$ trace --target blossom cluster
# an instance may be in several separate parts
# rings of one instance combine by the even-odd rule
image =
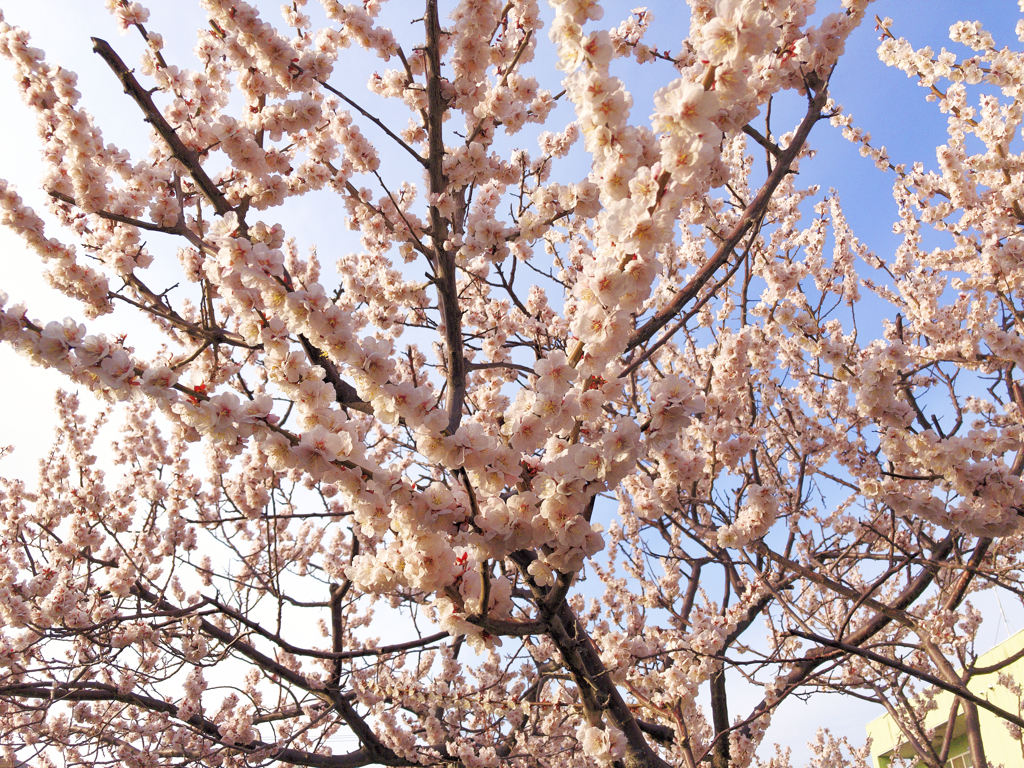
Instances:
[[[143,37],[141,68],[115,68],[130,108],[156,129],[143,160],[105,141],[66,69],[49,64],[23,31],[0,21],[0,54],[12,62],[26,104],[38,115],[51,215],[78,245],[59,242],[7,182],[0,182],[0,220],[41,257],[50,283],[82,304],[84,315],[151,318],[162,346],[93,331],[75,319],[47,322],[0,294],[0,340],[109,401],[110,409],[88,424],[71,396],[60,396],[59,447],[43,462],[40,490],[0,480],[0,724],[8,734],[44,734],[49,748],[81,761],[80,741],[101,727],[117,735],[94,748],[116,762],[274,760],[312,765],[342,727],[359,736],[350,763],[472,765],[698,764],[727,752],[730,764],[752,765],[779,702],[819,685],[826,657],[835,683],[878,697],[907,688],[895,671],[805,646],[853,639],[881,650],[933,643],[948,656],[969,656],[979,617],[959,604],[980,583],[1000,584],[1019,558],[1024,424],[1018,294],[1023,283],[1018,135],[1024,60],[972,23],[950,31],[974,52],[963,59],[897,40],[883,21],[881,59],[916,77],[941,109],[950,134],[932,157],[899,164],[827,96],[828,78],[867,2],[848,0],[814,26],[812,1],[692,0],[690,34],[673,54],[648,8],[608,23],[597,0],[556,0],[547,19],[535,0],[462,0],[443,23],[432,1],[410,30],[385,28],[381,3],[290,2],[277,20],[253,0],[204,0],[194,71],[178,65],[179,48],[153,31],[141,3],[109,0],[116,25]],[[797,170],[814,159],[807,132],[827,116],[883,171],[894,171],[900,245],[889,259],[854,236],[838,193],[802,185]],[[798,131],[762,136],[751,121],[785,91],[803,92],[811,106]],[[726,683],[743,674],[764,698],[729,728]],[[93,447],[117,401],[131,401],[105,473]],[[625,73],[637,66],[654,78],[652,115],[639,116]],[[355,232],[302,252],[296,221]],[[366,71],[367,93],[353,91],[360,49],[392,68]],[[538,65],[547,20],[561,75]],[[822,736],[815,759],[839,761],[851,750]],[[224,669],[239,673],[229,690],[214,678]],[[697,702],[713,683],[710,718]],[[390,636],[373,638],[375,611]],[[929,653],[908,662],[933,672]],[[301,196],[334,206],[298,208]]]

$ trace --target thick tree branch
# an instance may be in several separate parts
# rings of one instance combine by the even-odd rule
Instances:
[[[436,284],[443,325],[446,355],[446,408],[449,418],[447,432],[452,435],[460,426],[465,399],[467,370],[462,337],[462,314],[459,303],[455,257],[448,244],[449,223],[441,213],[437,205],[430,205],[431,235]],[[445,152],[443,137],[443,123],[447,105],[444,97],[440,55],[441,45],[441,32],[438,14],[437,0],[427,0],[424,22],[426,29],[426,63],[428,106],[428,174],[430,195],[455,194],[448,188],[443,167]]]
[[[409,766],[417,763],[401,759],[392,752],[390,758],[365,747],[343,755],[331,756],[278,746],[257,740],[239,744],[224,740],[217,725],[198,713],[182,720],[211,742],[231,751],[294,765],[309,766],[313,768],[355,768],[376,763],[392,766]],[[106,702],[116,701],[178,719],[178,707],[173,703],[145,695],[119,690],[116,686],[95,682],[77,682],[61,683],[55,681],[51,683],[23,683],[0,687],[0,697],[25,700],[58,701],[78,702],[83,701]]]
[[[957,696],[961,701],[964,711],[965,728],[973,764],[977,768],[987,768],[988,764],[982,739],[980,718],[977,703],[962,696]],[[961,677],[934,642],[926,638],[922,638],[922,645],[932,662],[938,670],[943,680],[952,686],[966,688],[970,676]]]
[[[813,94],[809,99],[808,110],[789,144],[780,156],[772,172],[758,193],[746,208],[737,223],[708,261],[686,285],[676,293],[671,302],[630,336],[624,351],[628,351],[648,341],[692,300],[720,267],[726,263],[736,247],[751,228],[759,222],[767,209],[773,194],[784,179],[801,150],[812,128],[822,117],[822,111],[828,98],[827,83],[809,75],[808,91]]]
[[[106,41],[98,38],[92,38],[94,51],[99,54],[121,80],[126,92],[134,99],[145,115],[147,122],[151,123],[170,148],[172,153],[189,171],[198,188],[220,216],[232,210],[221,190],[214,183],[202,167],[198,154],[187,147],[178,137],[175,130],[165,119],[153,101],[150,93],[140,85],[132,73],[117,54]]]
[[[373,413],[372,406],[361,398],[354,386],[350,384],[342,378],[337,368],[325,353],[314,345],[303,335],[299,335],[299,341],[310,362],[321,367],[325,372],[325,378],[334,388],[338,404],[345,408],[349,408],[369,414]]]
[[[551,591],[539,586],[530,576],[527,569],[536,556],[526,551],[520,551],[511,556],[521,574],[530,586],[536,604],[540,607],[548,626],[547,634],[558,649],[563,662],[575,682],[588,719],[592,725],[599,725],[604,718],[624,734],[628,745],[622,762],[626,768],[669,768],[667,764],[651,748],[636,717],[626,704],[600,657],[600,651],[564,598],[556,606],[550,603]]]
[[[730,768],[730,755],[728,734],[731,728],[728,711],[728,693],[726,683],[725,667],[720,659],[715,664],[715,669],[711,676],[711,699],[712,719],[715,735],[711,753],[711,762],[712,768]]]

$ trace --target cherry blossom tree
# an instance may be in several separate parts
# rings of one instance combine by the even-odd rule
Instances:
[[[1000,48],[978,23],[950,30],[969,56],[915,48],[880,18],[881,59],[917,79],[948,129],[947,143],[918,157],[889,158],[832,97],[829,80],[869,3],[845,0],[814,18],[810,0],[691,0],[691,29],[673,51],[650,45],[651,11],[608,20],[596,0],[409,2],[410,26],[391,32],[376,0],[350,5],[199,0],[208,20],[190,57],[151,28],[141,4],[108,0],[109,11],[146,51],[132,67],[107,40],[93,40],[124,118],[149,144],[142,154],[108,143],[76,91],[76,75],[47,58],[9,18],[0,24],[0,48],[38,122],[50,208],[45,219],[0,182],[0,217],[41,261],[49,284],[81,304],[79,318],[40,318],[13,297],[0,301],[0,339],[108,403],[98,420],[84,417],[75,394],[58,395],[58,439],[35,484],[9,478],[0,485],[0,736],[3,757],[42,765],[551,766],[787,766],[785,750],[770,757],[772,715],[787,699],[836,692],[884,703],[931,766],[944,763],[921,722],[932,690],[953,691],[966,722],[975,767],[986,766],[978,710],[990,709],[1020,733],[1024,718],[966,689],[968,679],[1001,671],[972,668],[979,615],[969,596],[991,588],[1019,598],[1023,460],[1024,160],[1020,152],[1024,55]],[[897,252],[876,255],[850,231],[839,196],[799,182],[817,131],[838,129],[866,155],[864,173],[889,173],[899,208]],[[350,254],[327,242],[305,253],[274,212],[308,204],[354,232]],[[865,765],[865,749],[823,730],[814,745],[813,765]],[[625,67],[657,83],[652,116],[635,115]],[[390,67],[357,83],[349,67],[364,48]],[[782,126],[770,109],[787,98],[802,115]],[[162,341],[149,348],[134,340],[143,317]],[[96,331],[110,319],[129,336]]]

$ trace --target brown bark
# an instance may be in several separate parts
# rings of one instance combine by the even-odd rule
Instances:
[[[462,332],[462,314],[459,306],[455,257],[446,243],[450,231],[449,224],[435,204],[430,209],[430,219],[434,277],[444,329],[446,356],[446,398],[445,407],[449,415],[448,433],[453,435],[460,425],[465,400],[467,368],[464,352]],[[428,176],[430,194],[450,193],[443,169],[444,154],[443,121],[447,106],[442,90],[443,80],[441,73],[440,48],[441,32],[438,15],[437,0],[427,0],[424,22],[426,29],[426,85],[428,97]]]

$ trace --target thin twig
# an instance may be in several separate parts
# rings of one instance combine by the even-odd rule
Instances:
[[[340,98],[357,111],[376,125],[403,148],[414,157],[417,162],[424,167],[427,167],[427,160],[418,153],[402,139],[388,128],[384,123],[350,99],[337,89],[322,80],[316,80],[320,85],[332,93]]]

